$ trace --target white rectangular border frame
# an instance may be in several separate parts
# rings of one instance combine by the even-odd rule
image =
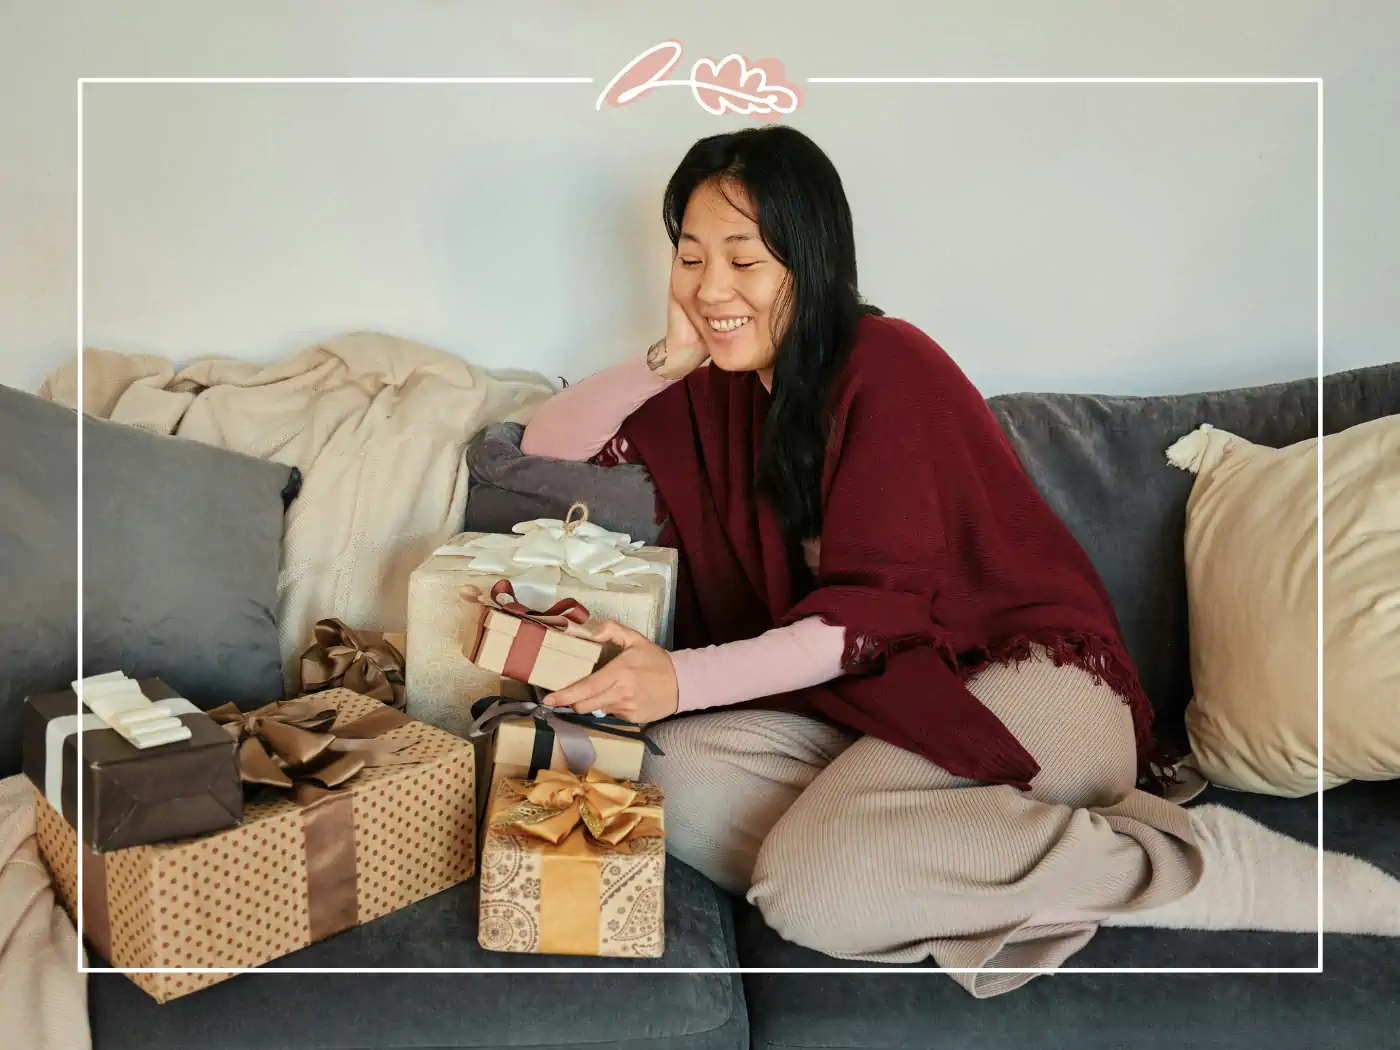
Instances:
[[[1324,955],[1323,816],[1323,652],[1324,624],[1322,570],[1324,549],[1322,444],[1319,440],[1317,469],[1318,559],[1317,641],[1318,659],[1317,965],[1313,967],[1256,968],[1166,967],[955,968],[878,966],[810,968],[774,967],[724,967],[690,968],[598,965],[569,967],[397,967],[375,968],[260,967],[254,968],[107,968],[86,966],[83,945],[82,890],[83,850],[78,849],[77,960],[79,973],[196,973],[335,974],[354,973],[469,974],[518,973],[544,974],[621,973],[666,974],[678,973],[773,974],[793,973],[895,975],[934,973],[1207,974],[1317,974],[1323,972]],[[1324,366],[1324,86],[1322,77],[808,77],[807,83],[857,84],[1314,84],[1317,104],[1317,364],[1319,383],[1316,430],[1323,435],[1323,400],[1320,387]],[[84,186],[84,91],[88,84],[442,84],[446,85],[593,84],[592,77],[342,77],[338,78],[230,77],[198,77],[144,78],[96,77],[77,79],[77,274],[76,278],[78,389],[83,390]],[[83,662],[83,433],[81,411],[77,416],[77,493],[78,539],[77,661],[80,675]],[[78,838],[82,841],[82,777],[77,778]],[[82,766],[83,734],[77,734],[78,766]],[[81,687],[76,714],[82,711]]]

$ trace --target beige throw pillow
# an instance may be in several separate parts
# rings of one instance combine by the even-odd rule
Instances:
[[[1195,694],[1187,710],[1187,726],[1197,766],[1211,781],[1230,788],[1283,796],[1303,796],[1317,789],[1318,594],[1317,440],[1273,450],[1205,425],[1168,449],[1168,461],[1197,475],[1187,507],[1186,549],[1192,672]],[[1323,746],[1324,788],[1350,781],[1400,778],[1400,415],[1359,425],[1324,440],[1323,662],[1324,730]]]

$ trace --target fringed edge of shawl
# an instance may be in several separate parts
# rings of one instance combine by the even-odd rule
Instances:
[[[841,664],[846,673],[865,674],[876,670],[890,654],[931,643],[947,666],[966,682],[992,664],[1012,666],[1034,658],[1036,647],[1044,648],[1056,667],[1071,665],[1087,672],[1097,684],[1107,684],[1131,709],[1138,760],[1139,785],[1155,794],[1165,794],[1168,787],[1180,783],[1172,771],[1181,758],[1151,733],[1155,712],[1123,647],[1100,636],[1049,628],[1000,640],[991,645],[959,650],[946,638],[881,638],[849,632]]]
[[[593,465],[604,468],[613,468],[630,461],[627,458],[627,451],[628,447],[624,439],[619,435],[614,435],[599,451],[589,458],[588,462]]]

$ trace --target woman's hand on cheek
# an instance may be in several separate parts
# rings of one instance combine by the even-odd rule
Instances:
[[[702,336],[675,296],[674,289],[669,289],[667,300],[667,334],[648,351],[648,364],[659,377],[668,380],[679,380],[707,362],[709,358]]]
[[[674,714],[678,705],[678,682],[669,652],[639,633],[612,621],[606,621],[591,633],[594,640],[616,645],[623,651],[589,677],[549,695],[548,702],[553,706],[566,706],[585,714],[597,711],[638,723],[650,723]]]

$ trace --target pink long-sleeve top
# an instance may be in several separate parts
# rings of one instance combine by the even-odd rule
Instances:
[[[699,649],[678,650],[671,653],[678,684],[678,711],[726,706],[821,684],[841,676],[845,629],[812,617],[753,638]],[[625,419],[642,404],[672,384],[654,373],[642,354],[570,386],[540,406],[523,434],[521,449],[527,455],[577,461],[590,459],[613,440]],[[809,565],[814,568],[820,551],[813,543],[803,548]]]

